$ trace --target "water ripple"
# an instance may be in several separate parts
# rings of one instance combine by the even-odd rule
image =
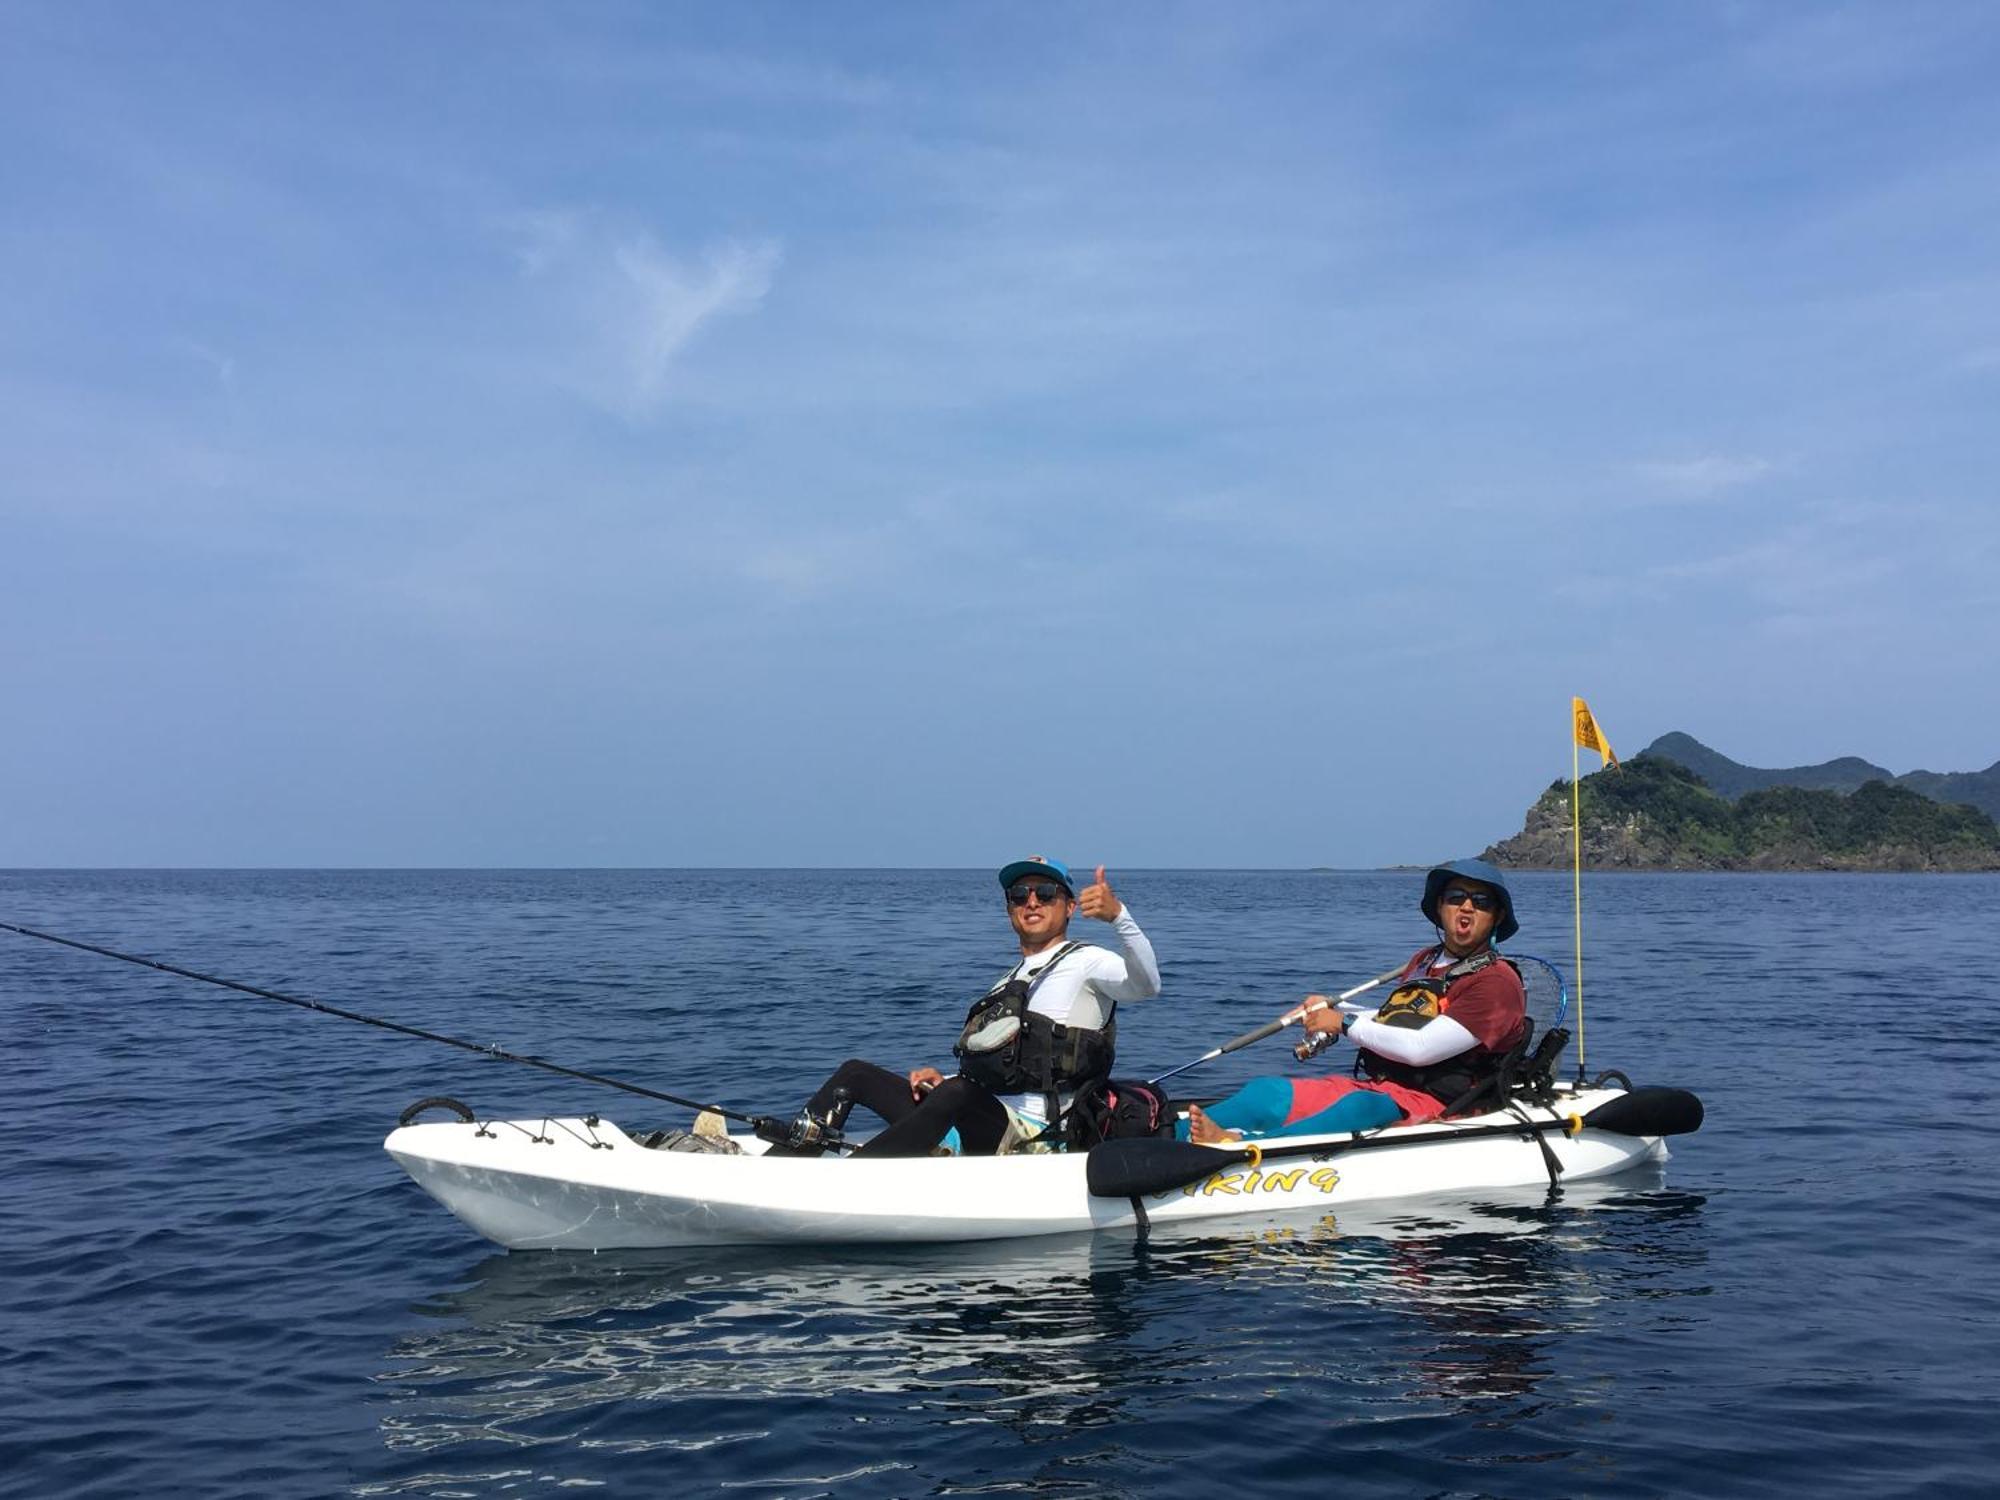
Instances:
[[[11,937],[0,948],[0,1067],[9,1169],[0,1179],[8,1303],[0,1332],[0,1491],[30,1495],[496,1495],[569,1489],[771,1496],[1199,1494],[1293,1490],[1316,1475],[1348,1495],[1977,1494],[1997,1462],[1989,1333],[2000,1307],[1987,1230],[2000,1203],[1982,1035],[1996,986],[1936,958],[1991,918],[2000,882],[1987,878],[1630,877],[1596,883],[1588,1016],[1591,1062],[1701,1089],[1711,1121],[1664,1169],[1567,1192],[1339,1215],[988,1247],[509,1256],[490,1252],[395,1171],[379,1141],[403,1104],[443,1091],[503,1114],[604,1112],[634,1126],[671,1122],[652,1104]],[[991,877],[974,872],[554,872],[0,872],[0,916],[407,1022],[757,1109],[791,1106],[843,1055],[939,1059],[967,999],[1005,964]],[[1311,988],[1374,972],[1417,941],[1408,876],[1139,872],[1122,887],[1162,952],[1169,994],[1121,1017],[1121,1053],[1133,1073],[1175,1066]],[[1522,877],[1531,951],[1566,947],[1564,882]],[[1239,1053],[1200,1077],[1214,1091],[1286,1059]]]

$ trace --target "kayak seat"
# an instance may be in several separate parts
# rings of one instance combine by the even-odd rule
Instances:
[[[1553,1027],[1535,1043],[1536,1022],[1530,1017],[1521,1038],[1507,1052],[1490,1075],[1450,1103],[1444,1112],[1445,1118],[1492,1112],[1518,1097],[1532,1103],[1547,1104],[1553,1099],[1556,1062],[1570,1039],[1570,1031],[1560,1026]]]

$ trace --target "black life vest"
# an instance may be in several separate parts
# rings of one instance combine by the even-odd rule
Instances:
[[[1470,1050],[1425,1066],[1406,1064],[1362,1048],[1356,1052],[1356,1069],[1364,1076],[1425,1092],[1449,1105],[1464,1097],[1499,1071],[1512,1049],[1496,1051],[1477,1045]],[[1449,1012],[1449,987],[1455,982],[1504,960],[1519,973],[1517,966],[1492,949],[1458,962],[1436,975],[1420,974],[1441,950],[1434,948],[1421,955],[1373,1019],[1384,1025],[1417,1028]]]
[[[1029,1009],[1034,991],[1064,957],[1082,945],[1069,942],[1030,979],[1021,976],[1019,964],[997,987],[972,1005],[953,1052],[960,1060],[960,1072],[997,1094],[1042,1093],[1053,1121],[1060,1095],[1110,1073],[1115,1047],[1115,1003],[1103,1029],[1065,1026]]]

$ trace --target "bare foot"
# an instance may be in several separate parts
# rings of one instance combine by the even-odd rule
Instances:
[[[1198,1105],[1190,1105],[1188,1112],[1190,1141],[1199,1144],[1223,1144],[1242,1139],[1239,1134],[1224,1130],[1213,1122]]]

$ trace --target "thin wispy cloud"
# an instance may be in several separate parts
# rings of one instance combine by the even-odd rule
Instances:
[[[717,240],[689,253],[672,253],[648,232],[613,232],[585,215],[545,212],[517,217],[508,227],[524,290],[533,298],[525,321],[551,344],[545,357],[550,377],[608,410],[635,421],[652,415],[672,396],[674,371],[692,345],[717,322],[756,312],[770,290],[783,256],[775,239]]]
[[[234,356],[211,348],[200,342],[189,340],[183,343],[184,352],[212,373],[215,385],[224,396],[232,397],[236,394],[237,362]]]
[[[1780,466],[1772,460],[1753,455],[1735,455],[1717,453],[1676,460],[1647,462],[1635,466],[1635,473],[1653,493],[1675,498],[1699,500],[1716,498],[1757,484],[1778,472]]]
[[[728,242],[709,248],[695,264],[669,256],[648,238],[617,244],[611,258],[619,279],[612,300],[631,313],[626,363],[628,403],[644,411],[663,396],[672,364],[704,326],[720,318],[755,311],[768,292],[781,255],[776,242]]]
[[[1754,527],[1719,547],[1707,532],[1691,532],[1664,555],[1630,558],[1591,577],[1564,580],[1556,596],[1582,609],[1636,608],[1671,620],[1682,644],[1704,633],[1747,641],[1759,632],[1815,627],[1823,643],[1844,650],[1908,632],[1906,601],[1930,589],[1947,598],[1959,595],[1958,569],[1978,573],[1980,556],[1992,550],[1992,538],[1966,533],[1954,508],[1930,503],[1853,503],[1814,505],[1806,516]],[[1964,564],[1941,563],[1941,550],[1954,546],[1968,553]]]
[[[509,241],[509,250],[521,273],[528,277],[539,277],[573,251],[585,228],[583,216],[571,211],[544,209],[518,212],[504,217],[499,224],[500,233]]]
[[[550,66],[560,76],[592,87],[645,88],[677,103],[865,107],[881,104],[892,95],[891,83],[880,73],[802,57],[680,47],[595,48],[569,42],[555,50]]]
[[[1883,26],[1881,13],[1866,5],[1836,5],[1795,12],[1736,12],[1731,18],[1748,35],[1737,51],[1744,68],[1789,87],[1836,92],[1917,81],[1940,66],[1967,59],[1991,36],[1990,17],[1981,5],[1958,8],[1917,5],[1902,7],[1893,26]]]

